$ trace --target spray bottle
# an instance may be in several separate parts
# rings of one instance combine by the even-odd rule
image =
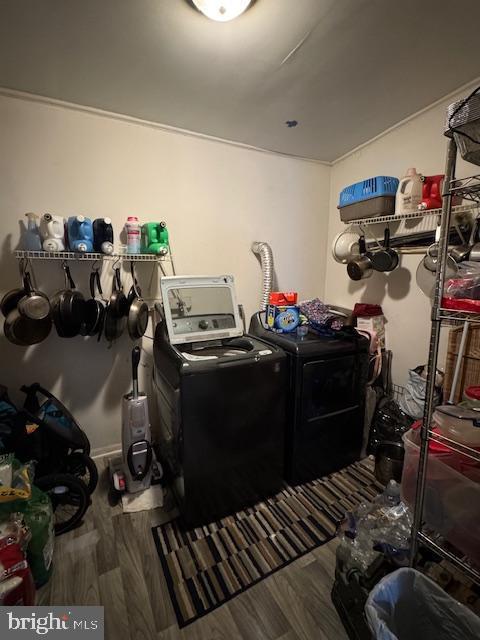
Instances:
[[[24,249],[30,251],[42,251],[42,244],[39,227],[37,223],[38,217],[35,213],[30,212],[25,214],[28,220],[27,225],[27,229],[24,236]]]

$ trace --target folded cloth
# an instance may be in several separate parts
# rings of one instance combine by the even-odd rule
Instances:
[[[343,325],[343,320],[337,315],[331,312],[327,305],[318,298],[313,299],[301,302],[299,306],[301,313],[306,316],[311,326],[318,331],[336,331],[342,329]]]

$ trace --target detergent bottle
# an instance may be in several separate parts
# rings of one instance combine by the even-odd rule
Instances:
[[[113,243],[114,239],[112,223],[111,219],[108,217],[103,218],[98,218],[94,220],[93,225],[94,251],[100,253],[111,255],[114,250],[114,245]]]
[[[409,168],[407,171],[405,176],[401,179],[396,193],[395,210],[395,214],[401,214],[417,212],[422,200],[423,180],[421,174],[417,173],[415,168]]]
[[[125,225],[125,227],[127,238],[127,254],[136,254],[140,253],[140,237],[141,227],[137,216],[129,216]]]
[[[65,225],[63,217],[45,213],[40,220],[40,232],[43,242],[42,244],[44,251],[51,251],[53,252],[65,250]]]
[[[42,243],[40,235],[40,230],[37,221],[39,217],[35,214],[30,212],[25,214],[28,220],[27,225],[27,229],[24,236],[24,249],[30,251],[42,251]]]
[[[433,209],[442,207],[442,194],[444,178],[443,174],[430,176],[424,176],[422,190],[422,200],[419,206],[419,209],[424,210]]]
[[[76,251],[84,253],[93,251],[93,228],[91,219],[81,215],[69,217],[67,223],[67,230],[69,246],[72,251]]]
[[[142,252],[160,255],[165,255],[168,253],[169,245],[169,236],[166,223],[162,221],[163,222],[149,222],[142,225]]]

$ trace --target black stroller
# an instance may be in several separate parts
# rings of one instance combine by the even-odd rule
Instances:
[[[55,531],[57,535],[73,529],[80,523],[91,502],[90,495],[95,490],[98,480],[98,473],[95,463],[90,457],[90,444],[86,435],[66,407],[52,394],[37,383],[20,388],[26,395],[23,409],[18,410],[9,399],[5,387],[0,392],[0,420],[2,428],[1,439],[2,449],[13,451],[18,459],[23,462],[36,460],[34,484],[50,496],[55,515]],[[9,435],[4,432],[9,419],[11,427]]]

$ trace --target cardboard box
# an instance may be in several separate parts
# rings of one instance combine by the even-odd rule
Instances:
[[[383,315],[379,315],[377,316],[373,316],[367,317],[361,316],[357,317],[357,328],[370,331],[375,331],[378,337],[380,345],[382,349],[386,348],[385,325],[385,319]]]

